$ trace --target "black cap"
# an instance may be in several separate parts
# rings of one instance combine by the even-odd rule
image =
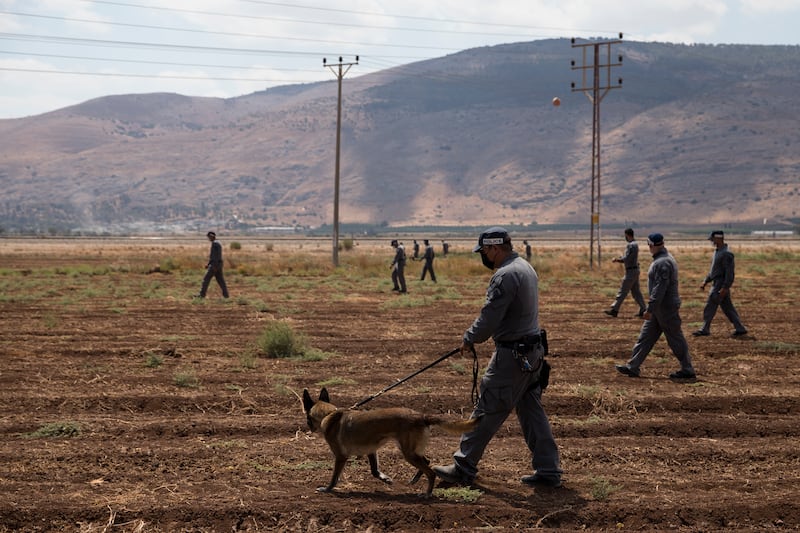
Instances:
[[[658,233],[653,233],[649,235],[648,236],[648,244],[659,246],[664,244],[664,238],[662,234]]]
[[[390,244],[395,247],[398,246],[398,241],[395,239],[393,239]]]
[[[721,230],[715,230],[710,233],[708,237],[708,240],[713,240],[716,238],[724,238],[724,232]]]
[[[478,244],[473,248],[473,252],[478,252],[486,245],[497,245],[511,242],[508,232],[503,227],[491,227],[481,234],[478,240]]]
[[[210,231],[207,233],[207,237],[216,237],[216,233],[214,231]]]

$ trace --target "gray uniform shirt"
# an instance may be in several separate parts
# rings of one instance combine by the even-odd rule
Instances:
[[[406,262],[406,257],[404,247],[403,245],[397,245],[395,255],[391,266],[404,267]]]
[[[724,243],[715,253],[712,260],[710,271],[705,280],[706,283],[713,282],[715,287],[720,288],[730,288],[733,284],[735,275],[734,254],[728,249],[728,245]]]
[[[527,335],[539,334],[538,311],[538,277],[533,267],[516,253],[512,253],[496,271],[490,281],[485,302],[478,317],[463,336],[464,343],[477,344],[485,341],[491,337],[496,341],[515,341]]]
[[[654,256],[648,271],[648,281],[649,299],[646,310],[651,313],[669,309],[679,309],[681,302],[678,289],[678,266],[674,257],[664,248]]]
[[[635,240],[628,242],[624,254],[619,258],[623,263],[627,271],[639,267],[638,258],[639,249],[638,244]]]
[[[215,268],[219,268],[223,265],[222,252],[222,247],[219,241],[214,240],[211,244],[208,266]]]

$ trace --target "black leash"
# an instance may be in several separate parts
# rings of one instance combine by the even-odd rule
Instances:
[[[473,356],[473,379],[471,395],[471,399],[473,403],[473,408],[477,406],[479,400],[478,379],[479,365],[476,351],[474,346],[469,346]]]
[[[398,386],[414,377],[438,364],[448,358],[460,352],[460,347],[443,355],[428,365],[374,394],[360,401],[350,408],[353,409],[360,407],[386,392]],[[473,355],[473,379],[472,398],[474,403],[477,404],[477,380],[478,366],[477,355],[473,347],[471,350]]]

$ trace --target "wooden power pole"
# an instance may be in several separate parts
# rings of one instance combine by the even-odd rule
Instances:
[[[333,225],[333,266],[338,268],[339,264],[338,250],[339,252],[339,200],[340,178],[340,159],[341,137],[342,92],[342,80],[352,66],[358,64],[359,56],[355,56],[355,62],[345,64],[340,56],[338,63],[334,65],[328,65],[326,58],[323,58],[323,66],[328,68],[337,76],[338,82],[337,117],[335,167],[334,196]]]

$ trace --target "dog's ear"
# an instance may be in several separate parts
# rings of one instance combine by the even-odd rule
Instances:
[[[330,404],[330,400],[329,395],[327,389],[323,387],[320,393],[320,395],[319,400]]]
[[[307,413],[310,411],[314,404],[314,402],[310,396],[310,395],[307,389],[304,389],[303,396],[302,400],[303,402],[304,411]]]

